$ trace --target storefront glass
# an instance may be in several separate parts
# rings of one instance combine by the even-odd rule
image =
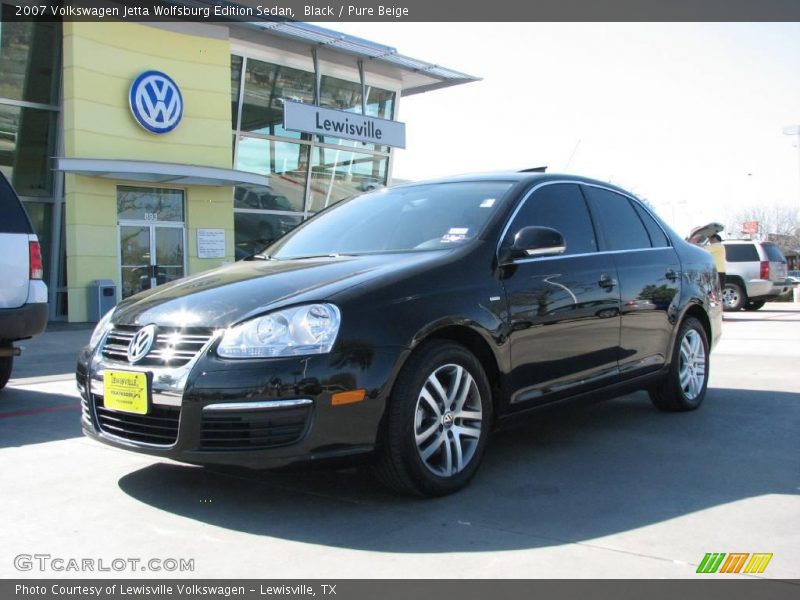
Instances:
[[[321,210],[347,197],[383,186],[385,182],[388,158],[344,149],[321,148],[313,148],[311,171],[311,191],[309,211],[314,212]]]
[[[59,47],[61,42],[60,23],[32,22],[13,21],[15,6],[3,3],[0,7],[0,75],[0,98],[52,105],[57,104],[58,92],[58,71],[57,60]]]
[[[238,186],[234,193],[236,259],[240,259],[259,251],[271,241],[283,235],[312,214],[349,196],[386,185],[389,148],[330,136],[313,136],[285,130],[283,126],[283,107],[285,100],[313,104],[315,96],[315,76],[313,72],[272,64],[248,57],[233,55],[231,59],[231,94],[235,168],[268,176],[268,186]],[[320,78],[320,105],[362,114],[362,87],[360,83],[323,74]],[[372,117],[390,119],[394,118],[395,92],[366,86],[366,114]],[[243,90],[239,86],[244,71]],[[241,103],[241,123],[237,122]]]
[[[56,113],[52,111],[0,104],[0,169],[13,184],[19,195],[24,196],[51,197],[53,193],[53,174],[50,163],[54,141]]]

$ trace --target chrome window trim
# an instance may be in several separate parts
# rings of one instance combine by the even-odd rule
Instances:
[[[313,401],[307,398],[301,399],[246,402],[216,403],[207,405],[203,407],[203,411],[217,412],[236,411],[267,410],[312,405]]]
[[[659,221],[645,205],[632,195],[603,185],[573,180],[553,180],[539,183],[529,190],[522,199],[507,220],[498,240],[496,250],[496,256],[499,261],[500,248],[514,219],[533,193],[546,185],[569,184],[598,188],[609,192],[616,193],[637,203],[651,216],[670,242],[671,238],[661,225]],[[545,260],[555,258],[561,258],[630,252],[668,248],[673,248],[672,245],[611,251],[600,251],[589,253],[562,255],[555,257],[539,257],[531,259],[522,259],[513,261],[513,264],[535,260]],[[587,209],[593,225],[595,225],[590,209],[587,204]]]
[[[563,255],[539,257],[523,258],[514,260],[511,264],[518,264],[539,261],[562,259],[577,257],[599,256],[640,252],[663,250],[671,249],[671,247],[658,247],[654,248],[641,248],[625,250],[606,251],[602,251],[587,253],[581,253],[569,255]]]

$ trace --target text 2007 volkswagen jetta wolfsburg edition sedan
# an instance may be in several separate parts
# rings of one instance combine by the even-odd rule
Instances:
[[[191,463],[276,467],[296,462],[354,455],[372,455],[379,478],[394,489],[426,495],[443,495],[463,487],[476,472],[495,422],[558,401],[645,388],[659,409],[681,411],[696,409],[704,399],[709,372],[709,351],[721,328],[719,283],[710,254],[683,241],[630,194],[607,184],[570,176],[521,173],[458,177],[366,193],[322,212],[248,260],[164,285],[125,300],[101,321],[79,359],[76,378],[83,398],[83,429],[89,436],[114,446]]]

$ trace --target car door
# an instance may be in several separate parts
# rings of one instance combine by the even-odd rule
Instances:
[[[673,328],[672,318],[680,297],[681,273],[680,261],[666,234],[661,227],[636,200],[606,188],[584,185],[583,189],[599,229],[601,248],[613,256],[619,278],[621,301],[620,370],[622,374],[633,375],[660,368],[665,363]]]
[[[544,403],[593,385],[617,372],[620,319],[620,299],[615,267],[612,256],[598,252],[598,242],[585,200],[578,185],[574,183],[555,183],[536,186],[517,208],[505,230],[501,244],[510,244],[519,230],[527,226],[544,226],[556,229],[565,237],[566,249],[562,255],[520,259],[503,268],[502,276],[508,305],[511,403]]]

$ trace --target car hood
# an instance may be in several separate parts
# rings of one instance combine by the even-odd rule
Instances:
[[[390,272],[416,270],[427,263],[436,262],[449,252],[438,251],[401,254],[388,254],[357,256],[337,256],[284,260],[262,260],[244,261],[178,280],[130,297],[117,307],[112,320],[116,324],[140,326],[151,323],[167,326],[222,328],[269,310],[300,303],[324,301],[349,288]]]

